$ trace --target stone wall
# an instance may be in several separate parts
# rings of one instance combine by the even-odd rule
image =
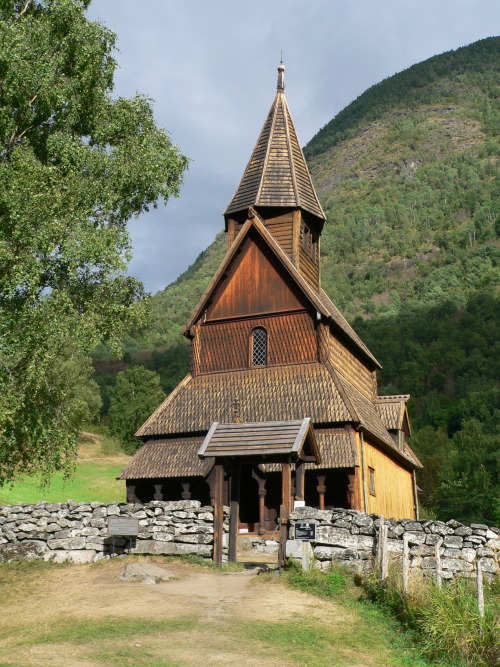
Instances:
[[[500,529],[480,524],[464,525],[457,521],[405,520],[383,519],[388,528],[388,551],[390,560],[401,558],[403,550],[403,536],[408,534],[410,550],[410,567],[431,575],[436,575],[435,545],[439,539],[443,540],[440,550],[441,558],[442,577],[450,579],[456,576],[474,576],[478,559],[486,576],[492,577],[500,572]],[[291,558],[302,559],[302,543],[294,540],[294,525],[296,520],[314,520],[316,524],[316,540],[310,544],[316,565],[322,569],[327,569],[332,561],[338,561],[362,570],[368,570],[372,567],[376,551],[380,517],[353,510],[320,510],[304,507],[292,512],[287,554]]]
[[[213,540],[213,507],[201,506],[199,501],[160,502],[154,501],[144,505],[134,504],[105,504],[97,502],[78,503],[69,501],[64,503],[46,503],[0,506],[0,559],[41,557],[59,562],[69,560],[76,562],[91,562],[101,559],[112,552],[121,553],[130,549],[131,553],[142,554],[184,555],[193,554],[206,558],[212,558]],[[113,538],[108,535],[108,520],[110,516],[136,517],[139,521],[139,534],[137,538]],[[226,507],[225,512],[225,553],[227,553],[228,511]]]

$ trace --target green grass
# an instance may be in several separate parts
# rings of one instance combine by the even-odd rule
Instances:
[[[116,501],[123,502],[125,498],[125,491],[124,482],[115,480],[125,465],[112,465],[82,462],[77,465],[75,475],[72,479],[64,480],[63,473],[55,473],[49,488],[40,488],[40,479],[36,477],[28,477],[22,478],[12,485],[7,485],[0,488],[0,504],[36,503],[42,500],[49,502],[64,502],[69,499],[79,502],[90,501],[111,502]]]
[[[170,634],[174,632],[188,631],[196,625],[196,619],[189,617],[183,617],[175,619],[161,620],[131,618],[129,619],[109,617],[103,620],[73,620],[59,621],[57,625],[47,631],[31,637],[29,643],[35,645],[57,643],[85,644],[114,639],[128,639],[153,633]],[[28,644],[24,639],[23,644]]]

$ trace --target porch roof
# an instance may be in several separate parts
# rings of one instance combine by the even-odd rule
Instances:
[[[203,459],[207,457],[222,458],[244,457],[248,460],[259,461],[277,461],[285,458],[300,459],[320,463],[321,459],[310,417],[298,420],[221,424],[217,422],[213,423],[197,455]]]

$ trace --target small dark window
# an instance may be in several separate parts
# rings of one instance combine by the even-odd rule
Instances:
[[[375,492],[375,471],[373,468],[369,467],[369,490],[371,495],[376,495]]]
[[[267,333],[265,329],[261,328],[255,328],[252,334],[251,341],[252,350],[251,351],[252,365],[257,366],[263,366],[267,365]]]

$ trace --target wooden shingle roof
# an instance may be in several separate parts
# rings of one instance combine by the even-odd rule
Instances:
[[[308,445],[308,454],[314,457],[313,461],[319,464],[321,461],[310,417],[299,420],[235,423],[222,424],[215,422],[211,427],[200,448],[198,454],[199,458],[214,457],[244,457],[248,459],[260,460],[267,457],[276,457],[291,456],[295,458],[305,458],[306,450],[304,446]]]
[[[277,93],[237,190],[227,208],[225,215],[241,211],[251,206],[280,207],[298,207],[313,214],[322,221],[326,219],[313,185],[309,172],[296,132],[283,90],[282,80],[279,79]]]
[[[379,396],[374,399],[374,405],[385,427],[390,430],[399,430],[403,429],[403,425],[406,412],[406,404],[410,397],[410,394],[405,395]]]
[[[142,437],[157,437],[171,433],[206,433],[214,421],[224,423],[234,421],[234,405],[237,400],[239,416],[243,422],[275,420],[277,415],[283,420],[293,420],[311,416],[313,423],[350,422],[354,417],[347,408],[327,368],[319,363],[314,362],[287,366],[258,367],[242,370],[205,374],[194,377],[188,375],[150,417],[135,435]]]
[[[203,441],[203,436],[195,437],[151,439],[139,450],[127,466],[120,474],[118,479],[166,478],[192,476],[206,476],[213,465],[213,459],[200,460],[197,453]]]
[[[315,428],[315,435],[317,444],[321,459],[321,463],[317,464],[313,463],[305,463],[306,469],[320,469],[351,468],[359,464],[354,436],[353,427],[345,426],[334,428]],[[260,469],[265,472],[279,472],[280,468],[279,464],[260,464]]]

